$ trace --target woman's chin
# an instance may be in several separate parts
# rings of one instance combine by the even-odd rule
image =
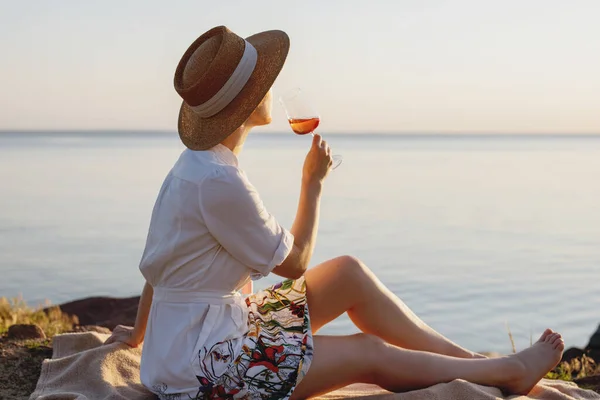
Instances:
[[[256,126],[262,126],[269,125],[272,121],[272,117],[269,117],[264,119]]]

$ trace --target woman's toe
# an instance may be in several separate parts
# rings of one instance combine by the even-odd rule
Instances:
[[[548,328],[542,334],[540,339],[543,340],[547,338],[550,334],[554,333],[552,329]]]

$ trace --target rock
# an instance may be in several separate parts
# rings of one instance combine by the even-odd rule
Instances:
[[[592,389],[598,393],[600,393],[600,375],[593,375],[591,376],[584,377],[582,378],[578,378],[573,380],[575,383],[581,387]]]
[[[40,326],[33,324],[16,324],[9,327],[7,334],[9,339],[23,340],[28,339],[46,339],[46,336]]]
[[[107,328],[102,326],[90,325],[86,325],[84,326],[78,326],[74,328],[75,333],[76,332],[94,332],[106,334],[110,334],[111,330]]]
[[[599,325],[595,333],[592,335],[588,344],[585,349],[592,350],[596,350],[600,351],[600,325]]]
[[[58,306],[63,313],[77,317],[81,326],[93,325],[107,328],[111,330],[118,324],[133,326],[135,322],[139,300],[139,296],[127,298],[95,297],[86,298],[62,304]]]
[[[592,350],[587,350],[587,355],[591,358],[596,362],[596,364],[600,366],[600,349],[596,350],[594,349],[590,349]]]
[[[587,353],[581,349],[572,347],[564,351],[562,357],[561,362],[569,362],[574,359],[582,357],[582,356]]]

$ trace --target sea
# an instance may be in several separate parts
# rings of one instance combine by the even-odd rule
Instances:
[[[517,350],[527,347],[548,326],[563,334],[567,346],[584,346],[600,322],[600,136],[585,135],[421,134],[324,134],[334,152],[345,157],[341,166],[329,174],[324,189],[318,238],[311,265],[348,253],[361,259],[393,293],[408,305],[424,322],[459,344],[475,351],[512,352],[511,335]],[[55,304],[90,296],[137,296],[145,283],[137,267],[145,242],[152,207],[162,181],[183,150],[175,132],[0,132],[0,297],[20,297],[33,306],[50,302]],[[269,210],[283,226],[291,227],[297,206],[303,160],[312,140],[289,133],[251,133],[239,160]],[[321,330],[321,334],[350,334],[359,331],[344,314]],[[255,289],[265,288],[281,278],[271,275],[255,283]]]

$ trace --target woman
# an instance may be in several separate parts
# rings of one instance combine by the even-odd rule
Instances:
[[[238,165],[237,157],[251,128],[271,122],[271,87],[286,59],[290,41],[283,31],[267,31],[242,39],[224,27],[217,27],[200,36],[183,55],[175,73],[175,88],[183,99],[178,126],[181,140],[187,147],[164,181],[153,211],[147,242],[139,268],[146,279],[134,328],[118,326],[106,343],[120,341],[136,347],[144,340],[140,374],[142,382],[162,399],[195,398],[299,399],[314,396],[356,382],[374,383],[392,391],[406,391],[460,378],[479,384],[497,386],[510,393],[527,393],[560,359],[564,346],[561,336],[548,329],[531,348],[509,357],[489,359],[456,345],[423,323],[357,259],[346,255],[307,269],[315,245],[322,188],[332,163],[329,145],[316,134],[304,163],[298,209],[291,231],[287,231],[266,211],[258,195]],[[345,336],[316,336],[320,328],[346,311],[362,333]],[[252,294],[252,281],[272,273],[289,279],[264,291]],[[243,299],[238,290],[250,295]]]

